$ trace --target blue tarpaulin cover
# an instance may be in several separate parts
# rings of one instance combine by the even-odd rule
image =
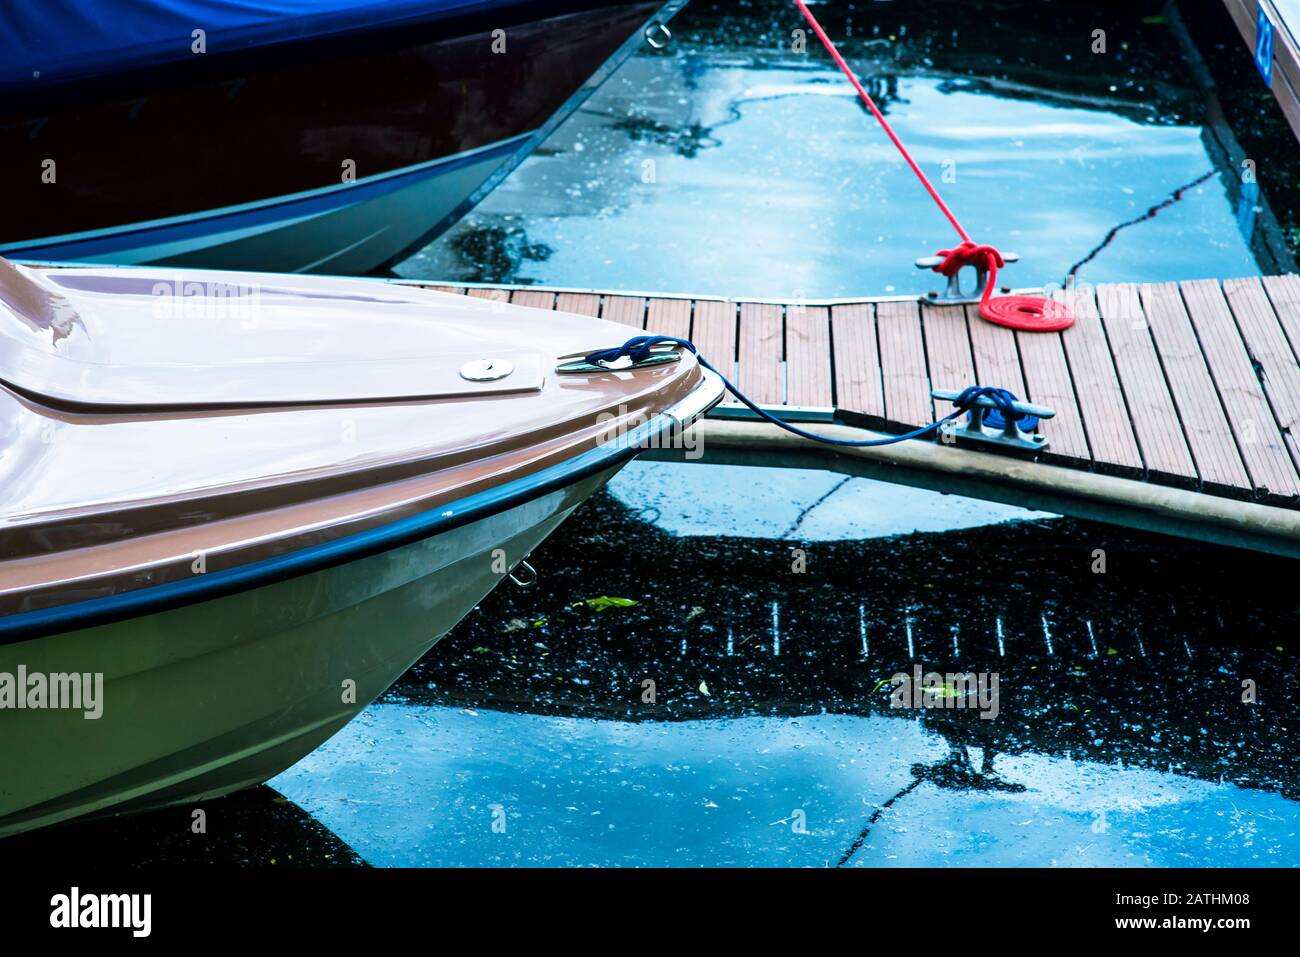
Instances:
[[[49,85],[182,61],[194,56],[195,30],[203,30],[207,56],[308,39],[343,35],[371,29],[515,5],[503,0],[0,0],[0,89],[39,89]]]

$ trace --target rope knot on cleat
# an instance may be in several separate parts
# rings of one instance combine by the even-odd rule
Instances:
[[[1062,302],[1042,297],[1015,294],[993,297],[992,292],[996,286],[997,270],[1005,265],[1004,257],[995,246],[964,240],[952,249],[939,250],[935,255],[943,260],[933,267],[934,271],[950,277],[966,266],[972,266],[988,274],[979,304],[979,313],[986,321],[1026,331],[1058,331],[1069,327],[1076,320],[1071,311]]]
[[[954,275],[962,268],[968,265],[988,269],[996,269],[1005,265],[1002,255],[994,246],[986,244],[978,244],[970,240],[964,240],[951,250],[940,250],[935,254],[944,261],[933,267],[935,271],[947,276]]]

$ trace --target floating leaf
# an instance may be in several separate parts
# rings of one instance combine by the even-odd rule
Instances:
[[[693,606],[688,613],[685,620],[688,623],[692,621],[704,613],[705,609],[699,606]]]
[[[533,621],[532,626],[535,629],[543,627],[547,622],[547,616],[543,616]]]
[[[610,608],[619,607],[630,607],[639,604],[636,600],[618,597],[600,596],[574,603],[571,607],[579,607],[583,605],[594,610],[603,611]]]
[[[706,696],[711,696],[710,692],[705,682],[701,680],[698,690]]]
[[[529,623],[520,618],[514,618],[507,622],[504,628],[505,633],[510,633],[527,628]]]
[[[1108,647],[1107,652],[1107,656],[1113,656],[1118,654],[1118,651],[1112,647]]]

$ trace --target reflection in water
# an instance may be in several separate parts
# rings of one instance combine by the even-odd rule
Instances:
[[[1072,265],[1062,283],[1070,283],[1079,275],[1080,270],[1111,246],[1123,230],[1132,228],[1155,218],[1162,210],[1170,208],[1176,203],[1181,202],[1188,190],[1194,189],[1209,180],[1216,174],[1210,170],[1174,190],[1162,201],[1152,206],[1141,214],[1114,226],[1098,244],[1088,251],[1084,257]]]
[[[950,228],[820,49],[793,54],[789,33],[802,22],[787,0],[762,0],[737,11],[731,4],[691,4],[677,19],[669,49],[636,56],[463,223],[396,269],[405,276],[468,281],[487,274],[500,281],[579,287],[798,297],[925,292],[937,287],[935,274],[916,270],[912,261],[947,245]],[[1070,4],[967,4],[955,23],[951,3],[912,2],[828,8],[820,14],[914,153],[972,233],[1023,257],[1005,278],[1014,286],[1060,283],[1067,274],[1085,282],[1169,280],[1285,271],[1294,266],[1266,197],[1275,186],[1272,174],[1243,186],[1238,153],[1196,68],[1184,60],[1177,29],[1155,9],[1081,10]],[[500,227],[514,228],[555,251],[543,261],[515,257],[505,271],[477,260],[458,237]],[[1090,52],[1092,30],[1103,24],[1111,47],[1105,56]],[[1258,168],[1280,169],[1254,152]]]
[[[471,271],[459,278],[465,282],[499,283],[513,276],[525,262],[544,262],[554,251],[543,243],[528,243],[524,230],[516,226],[484,226],[459,230],[447,243],[464,262],[473,264]]]
[[[659,529],[678,536],[735,536],[766,539],[797,539],[803,542],[862,540],[925,532],[944,532],[1010,521],[1052,518],[1052,514],[960,497],[918,494],[913,488],[820,470],[748,467],[739,473],[730,466],[699,463],[683,469],[680,463],[638,460],[616,476],[607,486],[611,494],[633,514],[653,523]],[[735,492],[737,480],[742,482],[747,494],[738,497]]]
[[[546,587],[498,590],[389,693],[397,700],[641,720],[675,720],[748,714],[896,713],[877,682],[918,662],[935,671],[1000,672],[1001,711],[995,721],[971,720],[969,711],[924,712],[922,722],[954,743],[1010,755],[1030,751],[1146,766],[1300,796],[1300,756],[1283,745],[1298,702],[1293,680],[1298,614],[1295,596],[1257,583],[1284,580],[1283,559],[1181,542],[1077,521],[1025,522],[867,542],[673,537],[633,518],[608,494],[593,501],[534,556]],[[604,594],[637,600],[635,607],[595,611],[576,602]],[[1243,706],[1241,681],[1251,679],[1258,689],[1259,705]],[[655,706],[640,702],[640,680],[656,681]]]
[[[1278,795],[1161,771],[1047,755],[1025,755],[1000,762],[1001,788],[974,789],[931,771],[949,760],[946,742],[914,720],[820,713],[798,718],[744,717],[673,723],[610,721],[456,709],[442,705],[389,705],[372,708],[340,735],[273,783],[378,866],[837,866],[1048,866],[1227,865],[1296,864],[1300,807]]]
[[[544,575],[538,588],[498,590],[351,728],[274,783],[375,863],[462,864],[1243,865],[1300,863],[1300,769],[1294,749],[1296,604],[1293,597],[1252,584],[1279,579],[1279,560],[1057,519],[863,542],[681,537],[661,532],[606,494],[587,506],[531,558]],[[984,721],[975,710],[892,710],[886,678],[917,663],[939,672],[998,672],[999,715]],[[639,604],[596,610],[587,599],[625,597]],[[1241,701],[1246,678],[1258,685],[1258,704]],[[807,571],[793,571],[791,547],[802,547]],[[505,816],[506,834],[492,831],[493,814]]]
[[[611,128],[625,134],[630,141],[636,143],[651,143],[668,148],[675,154],[688,159],[693,158],[703,149],[720,145],[714,134],[714,128],[705,128],[697,122],[681,127],[673,127],[644,116],[632,115],[627,117],[615,119],[611,124]]]

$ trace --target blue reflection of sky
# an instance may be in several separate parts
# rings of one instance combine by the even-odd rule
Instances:
[[[549,259],[519,263],[505,279],[568,286],[805,297],[923,292],[936,286],[937,276],[914,270],[912,261],[949,245],[955,234],[841,78],[829,70],[758,69],[710,60],[685,85],[678,59],[637,57],[488,198],[470,220],[399,268],[403,274],[452,277],[462,268],[449,244],[464,230],[502,222],[525,230],[529,242],[550,246]],[[1144,124],[1110,112],[1001,97],[977,88],[955,89],[932,77],[901,77],[889,119],[974,237],[1024,257],[1005,277],[1015,287],[1057,282],[1116,225],[1136,217],[1213,168],[1199,127]],[[1078,274],[1083,281],[1145,281],[1256,274],[1259,270],[1240,230],[1223,181],[1215,174],[1152,219],[1125,230]],[[617,118],[641,112],[658,123],[658,134],[629,133],[616,125]],[[699,148],[683,131],[704,129]]]
[[[633,461],[610,481],[608,488],[618,501],[639,514],[653,516],[656,527],[673,535],[733,536],[770,539],[796,537],[801,542],[861,540],[922,532],[941,532],[1011,521],[1038,520],[1052,517],[1045,513],[819,470],[748,467],[738,474],[735,466],[700,464],[685,468],[674,462]],[[737,484],[743,484],[748,494],[736,496]]]
[[[635,723],[386,704],[370,707],[340,734],[271,783],[375,865],[660,866],[821,866],[837,862],[879,805],[912,782],[912,764],[940,762],[949,751],[944,741],[911,719],[838,715]],[[1021,793],[957,791],[924,782],[884,812],[850,863],[855,866],[1005,865],[1030,866],[1300,865],[1300,806],[1274,794],[1149,770],[1118,767],[1029,753],[998,758],[1001,778],[1027,787]],[[504,813],[505,833],[494,832],[493,819]],[[806,834],[793,828],[802,815]]]

